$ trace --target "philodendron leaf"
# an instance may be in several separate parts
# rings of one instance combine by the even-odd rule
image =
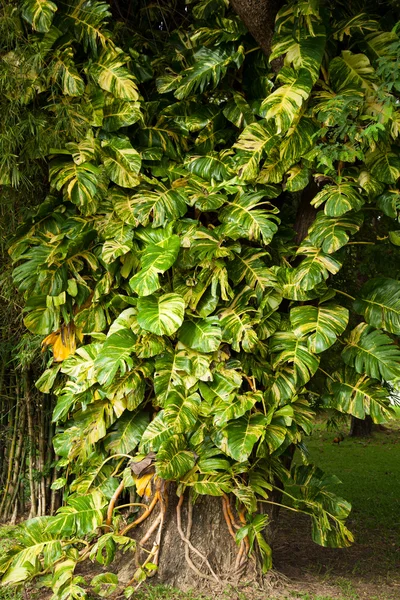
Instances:
[[[313,290],[319,284],[328,278],[330,274],[336,274],[341,267],[341,263],[330,255],[326,255],[321,249],[313,246],[308,241],[304,241],[297,251],[297,255],[303,255],[305,256],[298,267],[295,270],[294,282],[297,283],[301,290]]]
[[[245,416],[230,422],[221,429],[213,430],[212,438],[216,446],[222,450],[226,454],[239,462],[246,461],[251,453],[254,445],[263,435],[268,419],[260,413],[252,414],[248,413]]]
[[[174,435],[163,443],[157,454],[156,467],[156,471],[159,476],[160,477],[167,480],[178,480],[183,477],[186,473],[194,467],[195,463],[195,457],[194,453],[187,450],[187,443],[185,437],[182,435]]]
[[[263,400],[261,392],[248,392],[244,394],[238,394],[232,398],[230,395],[226,401],[222,400],[217,402],[213,411],[214,417],[213,422],[215,426],[219,427],[227,424],[231,420],[240,418],[248,411],[252,409],[255,404]]]
[[[37,567],[39,558],[43,556],[43,563],[47,568],[62,557],[63,550],[59,536],[59,531],[52,533],[47,530],[49,525],[55,517],[36,517],[20,524],[16,530],[16,539],[17,543],[14,543],[9,551],[3,552],[0,558],[0,571],[3,575],[1,581],[2,585],[9,584],[14,584],[22,581],[28,578]]]
[[[309,305],[294,307],[290,312],[290,319],[295,335],[300,338],[312,333],[308,338],[307,344],[310,351],[317,354],[324,351],[335,343],[337,338],[345,329],[347,325],[349,317],[349,313],[347,309],[339,305],[331,304],[324,304],[317,307]]]
[[[361,209],[364,203],[363,199],[359,193],[356,185],[350,182],[343,182],[336,185],[327,185],[314,197],[310,204],[317,208],[325,203],[324,210],[325,214],[329,217],[340,217],[351,210],[357,211]]]
[[[309,236],[311,243],[320,248],[327,254],[332,254],[348,243],[349,239],[349,235],[356,233],[361,227],[363,220],[363,215],[351,212],[339,217],[332,217],[326,216],[323,212],[319,212],[309,231]]]
[[[164,414],[165,416],[165,422],[172,428],[175,433],[190,433],[196,425],[198,412],[201,401],[199,394],[195,393],[188,396],[187,395],[184,388],[180,387],[181,388],[175,388],[168,396],[164,404],[165,408]]]
[[[380,383],[370,378],[364,374],[357,373],[353,368],[347,366],[333,373],[332,377],[327,379],[328,393],[324,398],[328,406],[346,414],[350,414],[359,419],[365,419],[366,415],[370,415],[375,423],[382,423],[388,421],[393,415],[393,410],[390,405],[388,396],[388,392]]]
[[[262,114],[267,120],[274,120],[278,133],[287,131],[300,111],[304,101],[308,98],[312,85],[312,81],[309,70],[302,68],[297,74],[294,70],[284,66],[280,71],[277,80],[283,83],[262,102],[260,109]]]
[[[286,363],[293,364],[294,372],[297,385],[301,386],[308,382],[311,377],[316,371],[319,365],[319,358],[312,353],[308,346],[308,341],[306,337],[299,338],[292,332],[278,332],[271,337],[270,342],[270,350],[273,355],[273,367],[274,369]]]
[[[49,0],[25,0],[22,5],[22,15],[25,20],[30,23],[33,29],[41,33],[45,33],[48,32],[51,26],[54,15],[58,8],[56,4]]]
[[[138,90],[133,77],[129,72],[125,65],[127,59],[122,52],[118,52],[109,46],[101,53],[96,62],[91,65],[89,70],[90,74],[96,81],[101,88],[112,94],[115,98],[119,98],[123,100],[135,101],[139,98]]]
[[[142,436],[148,425],[149,421],[149,416],[147,412],[143,411],[138,413],[126,410],[118,420],[113,424],[112,428],[104,439],[104,443],[107,450],[112,454],[129,454],[134,451],[141,440]]]
[[[163,273],[171,267],[175,262],[177,258],[180,246],[180,239],[176,234],[171,236],[156,243],[152,243],[148,244],[143,252],[141,263],[141,270],[130,279],[130,287],[140,296],[148,296],[159,289],[159,274]]]
[[[347,344],[342,353],[342,357],[345,363],[354,367],[358,373],[364,373],[376,379],[390,381],[400,377],[400,350],[388,335],[384,334],[381,330],[377,330],[365,323],[360,323],[352,332],[347,340]]]
[[[364,285],[354,303],[354,308],[358,314],[362,314],[367,322],[374,327],[384,329],[389,332],[395,334],[400,335],[400,282],[390,278],[378,277],[370,280]]]
[[[140,326],[144,329],[158,335],[171,335],[182,325],[185,311],[185,303],[181,295],[169,293],[158,297],[153,295],[143,297],[138,299],[137,306],[138,313],[137,320]]]
[[[178,333],[179,340],[188,347],[201,352],[213,352],[218,349],[222,338],[222,330],[219,324],[219,319],[216,317],[208,317],[204,319],[189,319],[184,322]]]
[[[68,498],[67,505],[60,508],[52,519],[47,528],[47,532],[59,534],[62,530],[62,535],[66,538],[74,536],[79,537],[95,532],[97,528],[103,524],[104,508],[106,503],[103,495],[97,491],[93,491],[89,494],[84,496],[74,495]]]
[[[132,360],[131,356],[136,340],[135,334],[129,329],[121,329],[110,335],[104,344],[102,349],[95,360],[94,365],[99,383],[107,386],[111,384],[118,370],[123,374],[132,366]]]
[[[279,210],[268,201],[260,202],[265,196],[270,197],[266,190],[244,194],[238,194],[220,213],[219,218],[224,223],[223,232],[229,237],[236,239],[244,237],[250,240],[254,240],[269,244],[278,229],[279,218],[275,215]]]
[[[140,170],[141,164],[141,159],[139,154],[131,145],[128,138],[124,136],[113,136],[102,142],[103,157],[103,161],[107,174],[112,181],[121,187],[130,188],[135,187],[141,182],[137,176]]]
[[[91,163],[87,162],[78,165],[72,161],[67,161],[63,159],[55,159],[50,164],[50,180],[53,186],[58,190],[64,189],[66,195],[69,200],[78,206],[81,211],[84,215],[89,215],[95,213],[97,208],[97,195],[99,183],[100,169]]]

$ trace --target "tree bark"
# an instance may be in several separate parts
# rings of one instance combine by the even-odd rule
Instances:
[[[154,556],[149,560],[158,562],[159,567],[154,576],[155,583],[164,583],[183,590],[193,589],[205,591],[222,589],[229,583],[249,582],[259,580],[260,571],[256,566],[254,557],[246,560],[244,546],[238,559],[241,550],[232,537],[241,525],[240,518],[231,501],[229,511],[236,521],[230,533],[227,525],[222,507],[222,497],[199,496],[194,506],[186,491],[183,501],[179,503],[174,484],[167,484],[168,498],[163,509],[159,502],[149,517],[128,533],[137,541],[137,554],[135,558],[121,558],[118,578],[123,585],[129,584],[138,566],[143,563],[159,542],[159,555],[158,560]],[[164,520],[160,529],[160,517]],[[145,547],[147,551],[140,551],[141,547]]]
[[[260,46],[263,51],[268,57],[271,51],[271,44],[274,31],[275,19],[277,13],[283,4],[281,0],[231,0],[231,4],[234,10],[242,20],[251,34]]]
[[[351,422],[350,437],[370,437],[372,434],[372,426],[373,424],[372,419],[368,414],[365,419],[359,419],[353,416],[352,415]]]

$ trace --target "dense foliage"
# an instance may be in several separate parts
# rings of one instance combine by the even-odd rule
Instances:
[[[398,66],[400,43],[390,4],[291,2],[278,12],[272,53],[268,60],[225,0],[198,0],[188,3],[134,3],[135,18],[114,21],[107,2],[29,0],[8,6],[2,27],[8,29],[8,51],[2,54],[2,82],[9,137],[3,135],[2,184],[18,186],[31,168],[49,193],[35,215],[23,224],[9,251],[16,265],[13,280],[25,299],[25,326],[53,350],[47,368],[36,385],[43,392],[56,394],[54,447],[64,474],[54,484],[65,489],[65,504],[56,515],[29,521],[21,530],[21,544],[0,561],[5,582],[17,582],[52,569],[55,598],[81,597],[80,580],[73,577],[74,565],[88,555],[108,565],[118,545],[133,547],[113,508],[122,489],[154,486],[160,502],[160,481],[176,482],[179,496],[188,488],[194,497],[233,495],[248,520],[237,536],[258,545],[265,571],[271,566],[271,550],[261,534],[269,519],[259,508],[281,486],[293,507],[311,516],[313,540],[325,546],[346,546],[353,540],[344,523],[351,506],[328,491],[333,480],[308,463],[289,468],[293,448],[311,428],[314,416],[307,393],[328,349],[342,345],[340,369],[328,375],[322,403],[342,412],[381,423],[390,417],[388,394],[380,382],[400,378],[400,352],[394,337],[400,333],[400,285],[395,268],[389,276],[355,277],[356,299],[334,282],[354,259],[355,245],[385,246],[388,257],[400,242],[393,220],[399,217],[400,127]],[[144,478],[133,464],[150,455],[156,470]],[[112,531],[97,539],[94,532],[105,523],[106,505]],[[117,585],[112,576],[97,585]],[[45,175],[44,156],[48,157],[48,181]]]

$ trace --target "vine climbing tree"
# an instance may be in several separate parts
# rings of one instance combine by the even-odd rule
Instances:
[[[63,489],[63,505],[56,514],[30,520],[20,527],[20,543],[0,560],[3,583],[16,583],[51,572],[55,598],[83,598],[82,579],[73,572],[86,557],[110,565],[117,547],[141,555],[126,594],[160,566],[171,522],[186,560],[185,564],[200,577],[220,582],[250,568],[267,573],[273,562],[267,533],[272,517],[268,507],[282,505],[310,516],[313,540],[324,546],[348,546],[353,538],[345,523],[351,506],[328,489],[338,480],[307,462],[303,441],[316,417],[308,394],[319,374],[327,381],[319,402],[337,411],[381,424],[392,416],[385,382],[400,378],[400,284],[398,267],[363,268],[367,256],[397,256],[400,234],[395,230],[400,208],[399,83],[400,43],[395,2],[264,2],[212,0],[133,2],[23,0],[3,8],[2,27],[8,30],[2,55],[5,125],[16,133],[3,137],[1,184],[18,188],[30,171],[42,201],[35,214],[23,222],[10,247],[15,285],[24,298],[24,327],[41,338],[49,363],[35,385],[43,393],[57,397],[52,419],[56,429],[53,441],[59,475],[52,489]],[[232,541],[232,566],[211,561],[210,550],[196,544],[195,528],[216,527],[217,512]],[[114,572],[94,577],[93,588],[114,591],[120,584]],[[333,372],[326,366],[333,351],[339,365]],[[297,446],[304,461],[290,461]],[[202,505],[209,517],[195,522]]]

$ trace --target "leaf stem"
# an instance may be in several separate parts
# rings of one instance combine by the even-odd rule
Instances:
[[[348,294],[347,293],[337,289],[333,288],[332,288],[335,292],[343,295],[353,301],[357,300],[356,299],[356,298]]]
[[[328,377],[332,380],[334,380],[334,379],[330,374],[325,371],[320,367],[318,367],[318,371],[319,370]]]
[[[350,242],[346,245],[376,245],[376,242],[362,241],[356,241],[352,242]]]

